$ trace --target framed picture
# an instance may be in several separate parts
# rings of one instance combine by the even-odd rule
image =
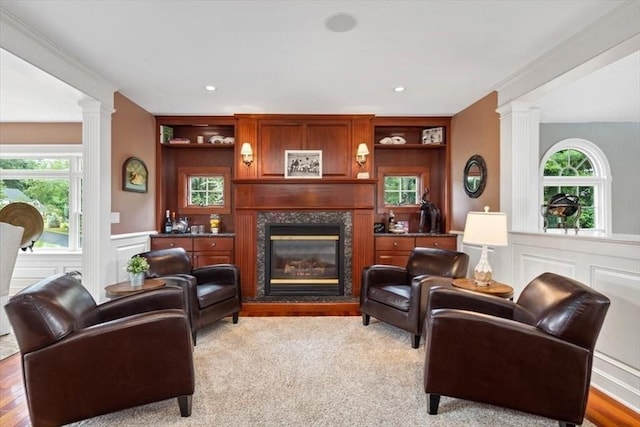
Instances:
[[[123,169],[123,191],[146,193],[148,189],[148,171],[144,162],[140,159],[136,157],[130,157],[124,162]]]
[[[284,174],[285,178],[322,178],[322,150],[285,150],[285,169]]]
[[[429,128],[422,131],[422,144],[442,144],[444,140],[443,139],[443,127],[437,127],[433,128]]]

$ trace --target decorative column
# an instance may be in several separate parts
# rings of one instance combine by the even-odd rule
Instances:
[[[510,231],[539,231],[540,217],[539,160],[539,113],[537,108],[533,108],[529,103],[514,101],[500,107],[496,110],[500,115],[500,148],[501,152],[500,163],[500,189],[501,211],[507,213]]]
[[[83,284],[98,302],[102,299],[104,286],[115,281],[114,277],[108,277],[109,265],[115,261],[111,259],[111,224],[110,220],[111,204],[111,115],[113,111],[112,107],[87,97],[79,102],[83,110],[83,125],[82,129],[83,147],[82,236],[82,278]]]

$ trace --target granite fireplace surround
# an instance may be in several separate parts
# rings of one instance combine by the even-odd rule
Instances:
[[[257,257],[257,284],[255,297],[245,298],[246,301],[279,302],[350,302],[354,301],[352,282],[352,268],[351,264],[353,239],[352,213],[348,211],[319,211],[315,212],[303,211],[287,211],[269,212],[259,211],[257,215],[257,223],[256,227],[257,235],[256,243]],[[265,296],[265,268],[266,264],[265,257],[266,242],[265,233],[268,224],[342,224],[344,228],[344,252],[342,269],[344,273],[344,295],[338,296]]]

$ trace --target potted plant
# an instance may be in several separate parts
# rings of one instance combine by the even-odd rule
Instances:
[[[125,270],[129,273],[130,277],[131,286],[135,287],[138,286],[142,286],[144,280],[145,272],[149,270],[149,265],[147,259],[143,257],[136,255],[129,259]]]

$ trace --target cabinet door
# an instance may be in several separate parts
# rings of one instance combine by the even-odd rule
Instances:
[[[406,267],[410,253],[411,252],[401,251],[392,252],[386,251],[376,251],[375,263],[378,264],[392,265],[402,267]]]
[[[192,238],[190,237],[151,237],[151,250],[157,250],[173,248],[177,247],[181,247],[185,249],[191,256],[190,252],[192,252],[193,248]]]
[[[233,263],[233,256],[232,252],[194,252],[193,261],[193,267],[195,268],[218,264],[229,264]]]
[[[442,249],[451,250],[455,251],[457,249],[456,244],[456,236],[430,236],[428,237],[416,237],[416,247],[428,247]]]

